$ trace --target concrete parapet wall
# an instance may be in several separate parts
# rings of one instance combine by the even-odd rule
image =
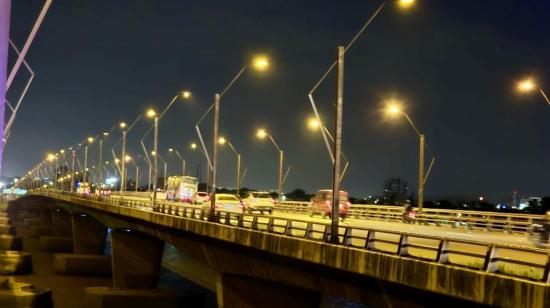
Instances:
[[[97,255],[73,254],[58,253],[54,255],[54,272],[58,274],[71,275],[96,275],[100,276],[111,275],[112,269],[111,260],[111,256]]]
[[[0,235],[0,250],[6,250],[19,251],[23,250],[23,245],[22,238],[18,236],[16,236],[4,234]]]
[[[0,224],[0,234],[15,235],[15,234],[16,233],[15,226],[7,224]]]
[[[33,269],[32,259],[32,255],[30,253],[18,251],[0,251],[0,274],[5,275],[14,275],[27,274],[32,273]]]

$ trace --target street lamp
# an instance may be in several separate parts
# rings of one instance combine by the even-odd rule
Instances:
[[[88,160],[88,146],[92,144],[94,142],[94,138],[92,137],[88,137],[87,139],[87,143],[85,143],[85,149],[84,162],[83,181],[86,183],[88,183],[87,177],[88,175],[88,170],[87,166]]]
[[[530,78],[527,78],[517,83],[517,90],[521,93],[532,93],[532,92],[537,90],[537,87],[539,92],[542,96],[546,102],[546,103],[550,105],[550,100],[546,94],[542,89],[538,87],[534,79]]]
[[[156,153],[158,152],[158,122],[159,118],[157,114],[154,109],[153,110],[152,108],[147,111],[146,115],[149,119],[150,118],[154,119],[154,137],[153,154],[153,168],[153,204],[152,202],[153,211],[156,211],[157,183],[157,171],[158,161]]]
[[[202,146],[205,153],[207,152],[200,130],[199,125],[204,118],[213,108],[214,114],[213,126],[212,145],[211,182],[212,188],[211,205],[208,219],[211,221],[215,221],[215,201],[217,173],[217,156],[219,121],[219,107],[221,99],[240,77],[249,66],[252,66],[255,70],[264,71],[268,69],[270,65],[270,63],[267,57],[262,55],[254,57],[252,60],[247,62],[238,72],[228,84],[221,92],[214,95],[214,104],[208,108],[204,115],[200,118],[195,127]]]
[[[391,116],[395,117],[401,115],[405,117],[409,123],[416,133],[419,139],[419,155],[418,178],[418,210],[423,211],[424,189],[425,183],[428,177],[432,167],[435,162],[435,156],[428,146],[425,143],[425,136],[418,129],[409,116],[401,107],[399,102],[395,100],[391,100],[387,102],[386,113]],[[432,157],[430,164],[426,173],[424,173],[424,160],[425,162],[424,154],[425,146],[430,153]]]
[[[101,189],[103,185],[103,171],[102,173],[103,166],[102,168],[103,162],[103,140],[109,136],[109,133],[107,132],[103,132],[102,134],[103,136],[104,137],[99,139],[99,163],[98,165],[100,166],[99,171],[99,189]]]
[[[241,167],[241,155],[237,152],[235,148],[230,141],[224,138],[225,137],[221,137],[217,140],[220,145],[224,145],[227,144],[236,156],[236,164],[237,162],[236,171],[236,194],[238,195],[240,194],[241,176],[241,171],[240,173]]]
[[[197,150],[205,157],[207,161],[206,164],[206,168],[205,179],[206,189],[205,189],[207,193],[209,192],[210,174],[211,166],[208,155],[206,153],[201,147],[199,147],[197,143],[193,142],[191,144],[190,142],[189,149],[192,151],[197,151]]]
[[[278,144],[270,134],[264,129],[258,129],[256,133],[257,138],[263,140],[267,138],[271,141],[274,146],[279,153],[279,161],[278,182],[278,196],[279,200],[281,199],[282,195],[283,175],[284,153],[283,151]]]
[[[182,166],[182,176],[185,176],[186,162],[182,157],[178,150],[176,149],[170,148],[168,149],[169,153],[175,153],[178,158],[180,159]]]

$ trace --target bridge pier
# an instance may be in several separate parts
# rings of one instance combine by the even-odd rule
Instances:
[[[91,216],[81,213],[71,215],[72,225],[72,230],[73,254],[67,253],[58,253],[54,255],[54,269],[56,273],[61,274],[96,275],[110,275],[112,270],[110,257],[104,254],[107,232],[107,228],[102,224]]]
[[[158,239],[146,234],[125,229],[116,229],[111,232],[111,243],[113,274],[113,288],[143,289],[153,289],[157,287],[164,247],[164,242]]]
[[[216,285],[218,302],[218,307],[230,308],[275,307],[319,307],[321,300],[321,294],[313,291],[281,284],[271,281],[231,274],[223,274],[218,277]]]

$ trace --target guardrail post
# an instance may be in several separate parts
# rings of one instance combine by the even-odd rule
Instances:
[[[408,235],[404,234],[403,233],[400,237],[399,244],[398,242],[397,254],[400,256],[407,256],[408,254]]]
[[[254,215],[256,216],[253,216],[252,227],[253,230],[258,230],[258,216]]]
[[[489,232],[493,231],[492,230],[492,218],[491,220],[490,216],[486,216],[486,230]]]
[[[268,222],[267,231],[267,232],[272,233],[274,231],[274,227],[273,225],[274,221],[273,217],[270,217]]]
[[[486,255],[484,264],[483,269],[485,272],[492,273],[496,272],[498,269],[497,262],[498,254],[498,250],[497,246],[493,245],[491,245],[488,250]]]
[[[244,214],[237,214],[237,226],[242,228],[244,226],[243,222],[243,218]]]
[[[312,238],[313,230],[313,223],[309,222],[308,221],[306,228],[305,237],[306,239],[310,239]]]
[[[231,225],[231,213],[229,212],[225,212],[225,219],[224,223],[227,225]]]
[[[350,246],[352,238],[351,239],[352,233],[352,228],[350,227],[345,227],[345,229],[343,237],[343,244],[346,246]]]
[[[439,263],[443,264],[447,264],[449,260],[449,252],[448,254],[449,246],[449,241],[445,239],[442,239],[439,243],[439,247],[437,253],[436,261]]]
[[[367,238],[366,240],[365,247],[367,250],[371,250],[375,248],[375,237],[376,231],[370,230],[369,230],[367,234]]]
[[[289,220],[287,220],[287,223],[285,229],[285,234],[288,236],[292,236],[292,222],[289,218]]]
[[[329,242],[331,237],[331,225],[325,225],[325,228],[323,234],[323,240],[327,242]]]

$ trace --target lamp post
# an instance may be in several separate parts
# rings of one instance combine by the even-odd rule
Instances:
[[[424,191],[425,183],[428,176],[435,161],[435,157],[429,148],[425,143],[425,138],[424,134],[419,131],[417,127],[407,113],[400,107],[400,103],[394,100],[392,100],[387,103],[387,107],[386,112],[390,115],[395,116],[400,115],[404,116],[417,135],[419,139],[419,153],[418,176],[418,210],[423,211]],[[430,153],[432,157],[429,167],[426,174],[424,170],[425,156],[425,148],[427,148]]]
[[[276,149],[279,153],[279,160],[278,181],[278,197],[280,201],[282,194],[283,176],[284,154],[283,150],[282,150],[278,144],[270,134],[264,129],[258,129],[256,133],[256,135],[258,138],[263,140],[267,137],[272,143]]]
[[[126,170],[125,166],[126,148],[126,141],[127,131],[126,129],[127,125],[125,122],[121,122],[119,125],[122,131],[122,135],[121,158],[120,163],[121,161],[121,174],[120,191],[121,197],[123,196],[126,184]]]
[[[84,161],[83,180],[84,182],[88,183],[88,178],[87,180],[88,172],[87,164],[88,162],[88,146],[92,144],[94,142],[94,138],[92,137],[88,137],[87,139],[87,143],[85,143],[85,150]]]
[[[153,204],[152,202],[153,211],[157,211],[156,205],[157,189],[157,174],[158,161],[157,157],[158,149],[158,122],[159,118],[157,114],[154,109],[149,109],[146,114],[146,117],[154,119],[154,139],[153,154],[154,152],[153,159]]]
[[[207,193],[209,192],[210,174],[210,166],[208,158],[208,155],[202,150],[203,149],[196,144],[198,143],[192,142],[189,147],[192,151],[196,151],[197,150],[203,154],[207,160],[206,168],[205,179],[206,189],[205,189]]]
[[[236,156],[236,164],[237,162],[236,171],[236,193],[238,196],[240,192],[241,178],[240,173],[241,175],[240,169],[241,171],[241,155],[237,152],[235,148],[230,141],[224,138],[225,137],[221,137],[217,140],[220,145],[224,145],[227,144]]]
[[[178,151],[177,149],[170,148],[168,149],[169,153],[170,153],[174,152],[179,159],[180,159],[182,166],[182,176],[185,176],[186,162],[182,157]]]
[[[208,220],[211,221],[215,221],[215,210],[217,178],[217,160],[219,120],[219,114],[220,100],[225,94],[234,84],[246,70],[250,66],[260,71],[266,70],[270,64],[268,59],[263,56],[258,56],[245,64],[238,72],[229,83],[221,92],[214,95],[214,103],[204,114],[197,123],[195,127],[199,136],[204,152],[207,153],[207,151],[200,132],[199,125],[206,115],[213,109],[214,115],[213,123],[212,146],[212,156],[210,173],[212,191],[210,209]],[[206,154],[208,160],[210,161]]]
[[[104,138],[100,138],[99,143],[99,165],[98,163],[99,169],[99,189],[101,189],[103,185],[103,143],[104,139],[110,134],[107,132],[105,132],[102,134]]]

